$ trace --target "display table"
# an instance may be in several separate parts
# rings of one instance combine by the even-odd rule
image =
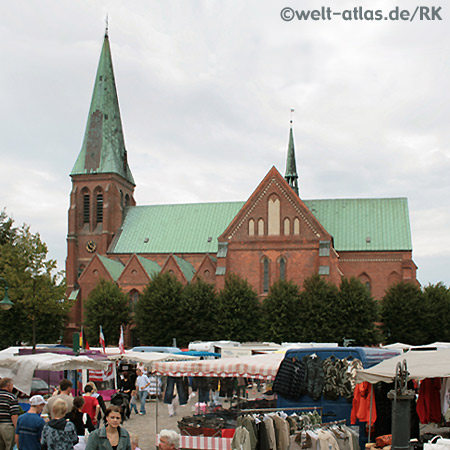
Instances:
[[[180,448],[183,449],[214,450],[230,450],[232,438],[223,438],[203,436],[180,436]],[[159,441],[159,434],[156,436],[157,440],[156,445]]]

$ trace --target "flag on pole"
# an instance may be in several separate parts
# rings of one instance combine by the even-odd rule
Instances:
[[[106,353],[105,346],[105,340],[101,324],[100,326],[100,335],[99,339],[100,345],[101,345],[103,349],[103,353]]]
[[[80,331],[79,338],[79,346],[80,350],[83,349],[83,328],[82,326]]]
[[[119,343],[119,350],[121,354],[125,353],[124,344],[123,326],[124,325],[121,325],[121,329]]]

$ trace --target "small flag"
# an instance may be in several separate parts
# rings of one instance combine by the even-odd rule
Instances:
[[[83,349],[83,326],[80,331],[79,338],[79,348],[82,349]]]
[[[121,329],[119,343],[119,351],[121,354],[125,353],[124,344],[123,326],[121,324]]]
[[[103,353],[106,353],[105,346],[105,340],[101,324],[100,326],[100,335],[99,339],[100,345],[101,345],[103,349]]]

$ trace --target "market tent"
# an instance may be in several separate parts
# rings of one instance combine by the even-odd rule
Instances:
[[[450,377],[450,349],[446,348],[442,348],[437,350],[411,350],[398,356],[385,360],[371,368],[357,371],[356,382],[359,383],[366,381],[372,383],[376,383],[380,381],[388,382],[392,382],[395,377],[397,364],[406,360],[407,364],[407,369],[410,374],[409,378],[419,380],[427,378],[440,377]]]
[[[137,352],[129,351],[123,354],[107,355],[107,359],[115,361],[122,360],[127,360],[132,361],[141,362],[146,365],[150,365],[157,361],[171,361],[192,360],[196,360],[199,358],[194,356],[184,355],[183,353],[179,353],[171,354],[173,353],[150,352]]]
[[[26,394],[30,394],[31,390],[31,384],[34,372],[36,370],[60,371],[65,370],[90,369],[105,369],[110,362],[105,359],[93,359],[86,356],[78,356],[50,353],[37,353],[37,354],[14,356],[0,356],[0,376],[13,378],[14,383],[14,387]]]
[[[153,368],[153,372],[158,375],[179,376],[233,377],[245,377],[261,379],[270,379],[275,378],[279,365],[284,357],[284,353],[273,353],[236,358],[224,358],[217,360],[207,360],[176,362],[155,362]]]

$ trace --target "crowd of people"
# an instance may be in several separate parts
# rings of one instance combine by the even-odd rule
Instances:
[[[12,378],[2,378],[0,382],[0,450],[92,450],[139,450],[137,436],[129,434],[122,424],[124,418],[122,407],[115,405],[106,406],[102,397],[97,391],[95,384],[91,382],[85,386],[83,395],[73,397],[71,393],[73,388],[71,380],[63,379],[52,397],[46,400],[40,395],[34,395],[29,400],[29,410],[24,414],[13,391],[14,384]],[[138,368],[136,383],[132,383],[127,373],[121,382],[119,392],[129,398],[129,404],[137,410],[136,402],[132,401],[139,395],[141,402],[140,414],[145,414],[145,400],[148,394],[148,377]],[[174,430],[161,430],[158,450],[178,450],[180,445],[180,435]]]

